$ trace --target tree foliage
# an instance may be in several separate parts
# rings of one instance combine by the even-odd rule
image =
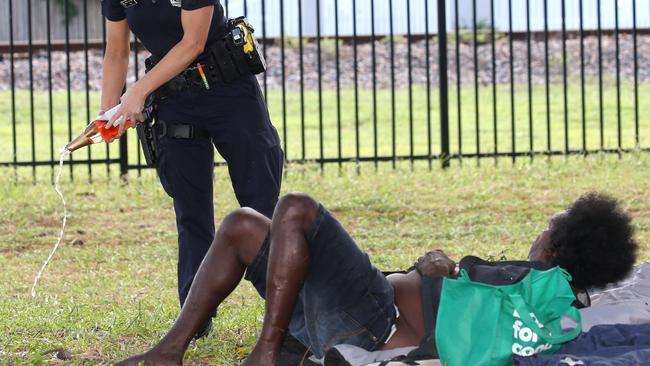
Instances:
[[[56,0],[56,4],[58,5],[60,13],[64,19],[64,21],[69,23],[72,18],[76,17],[79,13],[79,9],[77,4],[72,0]],[[67,7],[65,6],[67,2]],[[67,9],[67,14],[65,13]]]

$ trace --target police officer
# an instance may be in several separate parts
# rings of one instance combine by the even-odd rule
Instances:
[[[106,19],[107,43],[103,67],[101,107],[104,111],[121,102],[121,106],[109,123],[116,126],[123,132],[126,120],[143,121],[142,111],[147,97],[153,92],[156,97],[157,113],[155,130],[158,140],[156,168],[164,189],[173,199],[178,232],[179,253],[178,268],[178,288],[181,306],[186,298],[195,274],[214,237],[213,184],[213,144],[226,161],[235,195],[240,205],[253,208],[270,218],[278,199],[284,159],[277,132],[271,123],[261,90],[255,76],[250,73],[237,76],[223,75],[228,82],[212,77],[206,79],[204,73],[215,68],[214,52],[209,52],[211,45],[217,43],[229,29],[219,0],[102,0],[102,13]],[[130,37],[130,29],[151,54],[155,64],[144,77],[134,84],[122,95],[128,69]],[[171,80],[191,71],[197,73],[197,67],[201,69],[203,88],[181,88],[179,92],[159,94]]]

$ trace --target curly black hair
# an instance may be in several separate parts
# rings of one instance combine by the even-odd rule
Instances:
[[[565,214],[554,220],[550,234],[550,241],[554,264],[566,269],[573,277],[572,284],[577,288],[603,287],[609,283],[619,281],[627,275],[635,262],[638,246],[634,238],[634,229],[631,223],[631,218],[619,205],[616,199],[600,193],[590,193],[580,197],[570,205]]]

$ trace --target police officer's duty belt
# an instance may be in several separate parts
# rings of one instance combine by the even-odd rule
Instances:
[[[258,43],[253,36],[254,30],[245,17],[228,20],[228,31],[224,37],[208,46],[205,53],[205,61],[193,64],[156,91],[157,98],[163,99],[177,93],[188,91],[209,90],[213,84],[228,83],[236,80],[243,76],[263,73],[266,69],[266,61],[260,52]],[[145,61],[146,70],[153,68],[158,61],[152,56]]]

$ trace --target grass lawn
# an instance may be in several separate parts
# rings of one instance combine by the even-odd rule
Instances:
[[[61,217],[59,200],[49,183],[49,172],[43,171],[35,185],[27,177],[14,181],[12,169],[3,169],[0,177],[0,300],[0,364],[40,364],[52,359],[52,353],[42,353],[59,347],[71,351],[76,359],[65,364],[94,364],[118,359],[145,350],[156,342],[170,326],[178,313],[175,266],[177,253],[171,200],[166,196],[151,171],[145,171],[140,179],[132,178],[129,184],[97,178],[92,185],[66,180],[62,186],[69,203],[69,224],[62,246],[45,272],[34,300],[28,295],[34,276],[50,251],[58,233]],[[388,164],[362,165],[358,176],[354,166],[327,167],[322,174],[314,165],[290,165],[287,171],[282,191],[306,191],[318,198],[338,217],[380,269],[393,270],[407,267],[428,248],[444,248],[453,259],[471,253],[493,259],[525,257],[530,243],[546,226],[548,218],[582,193],[595,190],[613,193],[634,216],[638,239],[642,246],[639,261],[650,260],[650,182],[647,178],[650,154],[641,153],[616,156],[600,156],[538,159],[532,164],[523,159],[515,165],[509,163],[455,166],[446,171],[428,170],[425,163],[417,163],[412,171],[409,163],[399,163],[395,171]],[[263,305],[250,285],[243,283],[221,308],[211,336],[190,347],[185,362],[191,365],[233,365],[249,352],[261,325]],[[215,194],[217,221],[236,206],[231,188],[221,188]],[[226,170],[218,167],[215,177],[217,187],[229,187]]]
[[[411,142],[414,155],[440,154],[439,98],[436,88],[431,92],[428,106],[426,89],[416,86],[413,90],[410,109],[408,89],[396,90],[394,110],[390,90],[377,91],[376,124],[371,90],[359,90],[359,134],[356,133],[355,96],[352,89],[342,90],[340,95],[341,129],[338,129],[337,96],[334,90],[323,90],[322,121],[323,158],[339,158],[339,135],[341,158],[357,158],[356,140],[359,139],[359,157],[406,155],[411,154]],[[527,85],[516,85],[514,132],[511,125],[510,89],[508,85],[499,85],[497,93],[497,123],[494,129],[492,87],[483,85],[479,90],[477,130],[474,90],[469,87],[463,88],[460,96],[462,124],[458,126],[457,94],[454,88],[450,89],[450,144],[452,153],[511,151],[513,135],[517,152],[529,151],[531,141]],[[73,137],[80,133],[98,108],[99,93],[91,93],[88,97],[82,92],[71,93],[72,114],[68,115],[66,92],[54,92],[52,105],[54,117],[50,127],[48,94],[42,91],[34,94],[34,128],[32,124],[30,97],[28,91],[18,91],[15,96],[16,104],[16,158],[20,161],[43,160],[58,159],[58,150]],[[320,138],[319,100],[317,91],[306,91],[304,107],[304,144],[301,126],[303,122],[299,92],[286,92],[286,111],[282,106],[282,93],[278,90],[269,90],[268,103],[272,119],[279,132],[288,159],[320,159]],[[545,89],[543,85],[535,85],[532,95],[532,144],[535,151],[546,150],[548,145]],[[598,84],[589,80],[586,89],[585,139],[588,150],[601,148]],[[550,91],[550,149],[565,150],[565,128],[562,85],[552,85]],[[615,86],[606,81],[604,90],[603,119],[603,147],[618,148],[618,122]],[[568,91],[568,149],[581,149],[583,132],[579,83],[571,82]],[[0,92],[0,161],[12,161],[14,152],[11,104],[11,92]],[[625,148],[635,148],[635,127],[633,89],[629,83],[623,83],[621,90],[621,145]],[[650,147],[650,103],[643,103],[650,95],[650,84],[641,84],[639,90],[639,121],[640,147]],[[113,159],[118,157],[118,143],[110,146],[100,145],[74,153],[71,159],[105,159],[108,151]],[[138,163],[138,149],[135,132],[129,134],[130,164]],[[97,176],[105,175],[107,169],[97,166],[92,173]],[[90,103],[90,112],[86,107],[86,102]],[[32,145],[32,129],[35,133]],[[54,132],[50,142],[51,128]]]
[[[0,312],[0,363],[37,364],[50,360],[53,354],[43,352],[61,347],[75,354],[75,360],[66,364],[93,364],[118,359],[147,349],[168,329],[178,313],[175,266],[177,257],[176,236],[171,200],[165,195],[152,171],[144,171],[139,179],[133,172],[129,184],[120,184],[116,178],[117,166],[93,166],[93,184],[87,184],[88,167],[76,167],[74,183],[66,174],[63,183],[70,214],[64,243],[42,279],[36,300],[28,296],[32,281],[55,241],[61,218],[60,202],[49,182],[53,170],[47,166],[36,169],[36,184],[32,184],[30,168],[0,168]],[[314,195],[333,211],[382,270],[406,268],[428,248],[443,248],[455,259],[469,253],[495,259],[525,257],[528,245],[545,226],[547,218],[583,192],[597,190],[614,193],[634,215],[642,250],[640,260],[650,260],[649,185],[646,172],[650,164],[650,154],[638,153],[621,157],[602,156],[538,159],[532,164],[521,158],[514,167],[507,159],[497,166],[454,163],[451,169],[429,171],[426,162],[398,163],[395,171],[390,164],[361,164],[359,176],[354,165],[329,166],[322,172],[314,165],[289,165],[283,186],[283,191],[305,191]],[[323,91],[323,154],[325,158],[339,157],[339,134],[341,157],[357,157],[355,142],[358,137],[360,157],[409,155],[412,140],[414,155],[439,154],[438,93],[432,90],[429,110],[424,89],[415,87],[410,114],[408,90],[398,89],[393,110],[390,91],[378,90],[376,131],[371,90],[359,91],[359,136],[356,132],[354,90],[342,90],[339,132],[335,91]],[[66,92],[54,92],[52,105],[55,118],[50,126],[48,94],[35,92],[33,130],[29,92],[16,92],[16,158],[20,161],[56,159],[58,148],[82,130],[97,108],[98,94],[71,93],[72,113],[68,115]],[[233,365],[251,350],[263,313],[263,305],[250,285],[244,283],[221,308],[211,337],[192,346],[186,357],[187,364]],[[269,109],[289,159],[320,158],[319,104],[317,91],[305,93],[304,145],[301,133],[300,93],[288,91],[283,112],[281,91],[269,90]],[[491,87],[479,88],[479,151],[510,151],[512,136],[509,85],[498,89],[497,143],[495,147]],[[450,131],[452,152],[475,153],[477,142],[473,89],[465,87],[460,94],[462,125],[458,128],[455,90],[450,91]],[[0,92],[0,163],[14,160],[11,92]],[[516,85],[514,134],[517,151],[529,151],[530,134],[526,86]],[[545,90],[537,85],[533,92],[533,149],[544,150],[548,147]],[[562,86],[551,86],[551,149],[565,149],[563,94]],[[583,131],[580,110],[580,91],[574,82],[569,89],[568,148],[581,149]],[[634,107],[630,85],[622,85],[621,132],[622,147],[635,147]],[[587,83],[587,148],[600,148],[597,83]],[[604,102],[604,147],[617,148],[617,122],[615,88],[607,83]],[[217,221],[237,206],[231,188],[225,168],[217,168],[215,176]],[[113,143],[75,152],[73,159],[117,157],[118,145]],[[650,104],[640,102],[640,147],[650,147]],[[129,132],[130,163],[138,162],[134,132]],[[648,100],[650,85],[640,85],[640,101]]]

